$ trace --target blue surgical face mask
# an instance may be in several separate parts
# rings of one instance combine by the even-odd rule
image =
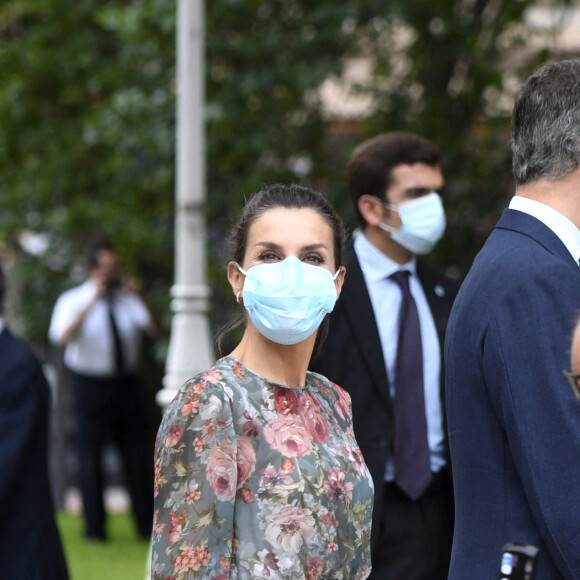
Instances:
[[[444,234],[446,226],[445,214],[441,198],[434,192],[415,199],[393,206],[381,200],[377,200],[386,207],[399,213],[402,225],[398,228],[393,228],[384,224],[379,224],[380,228],[391,233],[391,239],[415,254],[421,255],[429,253]]]
[[[246,276],[243,287],[243,303],[249,314],[251,321],[261,334],[274,342],[285,345],[296,344],[311,336],[317,329],[326,314],[332,311],[337,298],[335,280],[340,270],[334,275],[323,267],[304,263],[293,255],[281,261],[256,265],[245,271],[236,263],[240,272]]]

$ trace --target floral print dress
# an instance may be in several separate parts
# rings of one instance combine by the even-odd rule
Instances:
[[[282,579],[286,580],[363,579],[370,574],[370,533],[373,497],[372,480],[353,435],[349,394],[317,373],[307,373],[306,387],[287,387],[272,382],[254,373],[233,357],[228,356],[219,360],[212,369],[186,382],[164,415],[156,441],[155,468],[155,517],[152,544],[152,579],[157,580],[181,580],[193,578],[216,580]]]

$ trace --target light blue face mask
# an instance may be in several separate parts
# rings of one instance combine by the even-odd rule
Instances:
[[[377,198],[376,199],[386,207],[399,213],[402,225],[397,229],[391,227],[384,224],[379,224],[379,228],[391,233],[391,239],[415,254],[422,255],[429,253],[444,234],[446,226],[445,214],[441,198],[435,191],[421,197],[393,206]]]
[[[280,344],[289,345],[301,342],[316,332],[325,315],[333,310],[337,297],[336,287],[334,282],[340,271],[333,276],[326,268],[301,262],[298,258],[291,256],[281,261],[255,265],[246,272],[237,264],[239,271],[246,276],[243,288],[243,303],[249,314],[251,321],[260,333],[268,339]]]

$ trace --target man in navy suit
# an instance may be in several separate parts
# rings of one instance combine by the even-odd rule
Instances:
[[[527,543],[539,548],[536,579],[580,579],[580,408],[562,373],[569,365],[570,340],[580,304],[580,60],[567,60],[544,67],[529,78],[516,97],[512,120],[513,171],[516,183],[515,195],[476,259],[458,295],[448,325],[446,345],[447,412],[456,506],[456,516],[450,580],[498,578],[503,543],[507,542]]]
[[[444,233],[445,216],[438,192],[444,186],[439,150],[430,142],[414,134],[393,132],[382,134],[361,144],[352,154],[347,169],[350,194],[360,227],[351,247],[346,276],[341,296],[330,316],[328,336],[320,354],[311,367],[349,391],[352,400],[354,432],[375,484],[375,498],[372,527],[372,580],[447,580],[452,533],[452,499],[442,401],[442,348],[447,319],[458,288],[457,283],[416,258],[417,254],[427,254]],[[401,334],[399,324],[404,292],[395,279],[400,274],[406,279],[418,316],[416,352],[398,346]],[[412,438],[397,434],[398,426],[416,435],[423,448],[423,477],[412,471],[420,461],[410,460],[409,489],[400,480],[404,467],[397,467],[399,442]],[[399,350],[405,354],[420,383],[413,394],[407,382],[397,381]],[[400,396],[408,391],[419,415],[415,419],[398,412]]]
[[[0,569],[2,578],[34,580],[67,580],[68,576],[61,543],[54,516],[48,469],[48,455],[50,392],[39,361],[26,344],[12,335],[6,327],[2,318],[5,289],[4,276],[0,266]]]

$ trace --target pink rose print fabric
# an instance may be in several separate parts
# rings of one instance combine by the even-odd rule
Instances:
[[[253,373],[233,357],[224,357],[212,369],[185,383],[165,414],[156,440],[154,501],[155,513],[152,541],[152,579],[271,580],[365,579],[370,573],[370,527],[373,496],[372,480],[352,433],[350,398],[344,390],[315,373],[308,373],[306,388],[288,387],[273,383]]]

